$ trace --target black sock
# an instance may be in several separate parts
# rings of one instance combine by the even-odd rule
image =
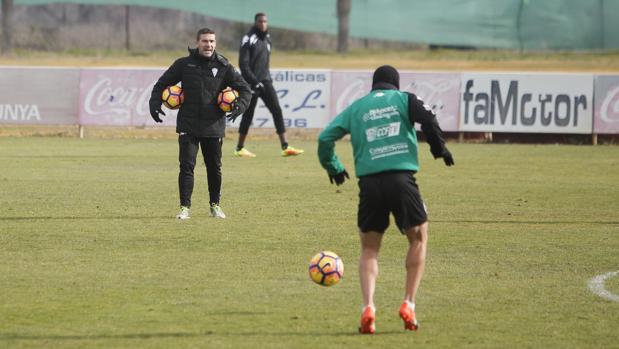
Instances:
[[[283,151],[284,150],[288,148],[288,144],[287,142],[283,142],[281,145]]]
[[[239,151],[245,146],[242,144],[237,144],[236,150]]]

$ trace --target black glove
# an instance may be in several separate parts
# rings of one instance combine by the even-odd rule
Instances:
[[[446,166],[451,166],[455,164],[452,154],[446,149],[445,150],[441,156],[443,159]]]
[[[262,82],[258,82],[253,88],[252,90],[254,93],[255,94],[260,94],[260,93],[264,88],[264,86]]]
[[[343,170],[343,171],[335,175],[330,175],[329,173],[329,179],[331,184],[335,183],[337,186],[342,185],[347,177],[349,180],[349,175],[346,170]]]
[[[160,123],[164,122],[163,121],[159,116],[159,114],[166,116],[164,115],[166,114],[162,111],[161,106],[161,101],[153,100],[152,99],[149,103],[150,112],[151,116],[155,122]]]
[[[231,112],[230,113],[226,115],[227,118],[230,122],[234,122],[238,116],[242,114],[242,113],[238,104],[239,103],[235,103],[233,108]]]

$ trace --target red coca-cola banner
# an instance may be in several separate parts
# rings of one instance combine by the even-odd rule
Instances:
[[[82,125],[140,126],[155,125],[150,116],[148,102],[154,84],[163,72],[163,69],[124,69],[82,69],[80,80],[80,97],[79,120]],[[177,112],[163,108],[165,113],[163,126],[174,126],[176,122],[176,116]]]
[[[458,130],[459,95],[460,75],[455,73],[420,73],[402,72],[400,78],[400,90],[414,93],[420,98],[436,113],[441,128],[445,131],[453,132]],[[332,71],[331,112],[334,117],[356,100],[364,96],[371,90],[372,80],[372,72],[366,71]]]
[[[606,76],[596,76],[594,92],[595,93],[594,120],[593,132],[601,134],[619,134],[619,75],[608,75]]]

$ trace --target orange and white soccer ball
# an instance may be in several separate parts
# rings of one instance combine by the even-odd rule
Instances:
[[[172,110],[180,108],[180,107],[184,101],[184,91],[180,86],[176,85],[172,85],[165,88],[162,93],[162,100],[165,107]]]
[[[239,93],[235,90],[229,87],[227,87],[219,93],[217,99],[217,103],[220,109],[224,112],[231,112],[234,108],[237,101],[239,97]]]
[[[344,265],[342,260],[336,253],[329,251],[321,251],[312,257],[309,266],[309,275],[312,281],[320,285],[329,287],[338,283],[342,278],[344,274]]]

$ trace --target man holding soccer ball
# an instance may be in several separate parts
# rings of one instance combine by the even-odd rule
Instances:
[[[405,295],[399,313],[406,329],[416,331],[418,327],[415,311],[416,294],[424,270],[428,231],[427,212],[414,177],[419,168],[418,159],[418,146],[414,122],[420,123],[434,158],[442,158],[447,166],[454,165],[453,157],[447,149],[435,115],[415,94],[399,91],[399,74],[395,68],[386,65],[377,68],[374,73],[371,93],[356,101],[338,115],[320,134],[318,144],[318,154],[321,165],[327,170],[330,182],[340,186],[349,176],[334,150],[336,140],[350,133],[355,162],[355,173],[359,180],[358,226],[360,231],[361,249],[359,268],[361,287],[364,304],[359,329],[361,333],[375,333],[375,307],[373,298],[378,270],[378,256],[383,235],[389,224],[389,214],[393,213],[397,227],[407,237],[409,245],[406,261]]]
[[[239,138],[234,155],[240,157],[255,157],[256,155],[248,150],[244,146],[253,118],[258,99],[261,98],[272,115],[274,123],[280,142],[283,156],[293,156],[303,154],[303,150],[294,148],[288,144],[285,134],[285,127],[281,107],[270,75],[269,64],[271,49],[271,40],[268,31],[268,21],[265,13],[257,13],[254,18],[254,25],[242,39],[239,55],[239,64],[243,77],[251,86],[253,93],[249,106],[243,114],[239,130]]]
[[[180,198],[180,211],[176,218],[181,219],[190,219],[191,200],[194,184],[194,169],[199,148],[201,149],[206,167],[209,193],[210,215],[217,218],[226,218],[220,206],[220,194],[222,181],[221,168],[222,143],[225,135],[226,115],[217,105],[217,94],[228,86],[238,91],[240,96],[233,109],[226,117],[230,120],[234,120],[246,109],[251,97],[251,90],[242,77],[228,61],[225,57],[215,51],[216,45],[216,34],[211,29],[203,28],[196,33],[197,47],[189,50],[189,55],[178,59],[165,71],[154,86],[149,103],[151,116],[158,123],[163,122],[159,115],[165,115],[161,108],[162,91],[168,86],[181,82],[185,97],[177,116],[176,131],[178,133],[180,170],[178,178]]]

